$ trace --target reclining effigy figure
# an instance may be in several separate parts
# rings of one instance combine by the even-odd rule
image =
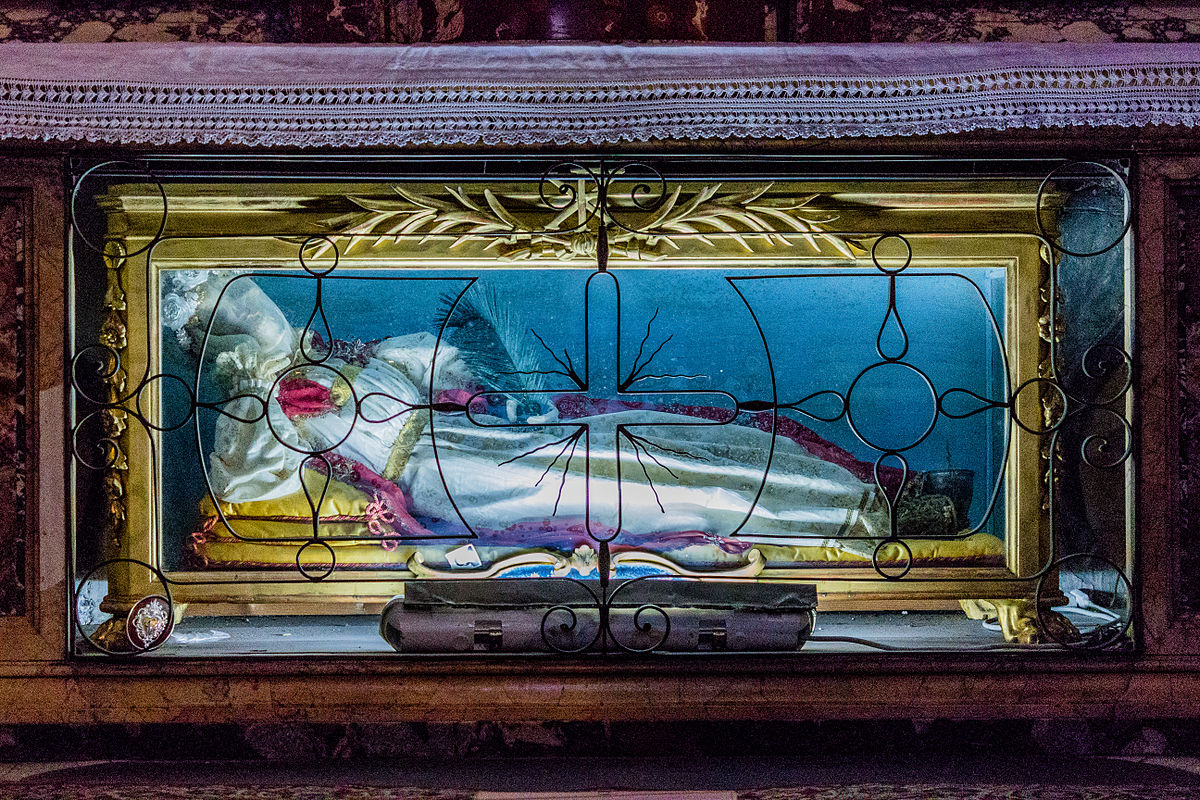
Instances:
[[[774,559],[805,561],[818,548],[828,558],[867,561],[891,528],[872,464],[865,463],[791,419],[780,417],[773,435],[769,413],[743,413],[731,424],[704,424],[718,412],[701,406],[618,402],[543,391],[534,409],[503,391],[481,393],[501,372],[495,361],[517,346],[512,330],[496,330],[494,300],[461,304],[440,345],[432,332],[422,331],[365,342],[330,341],[292,325],[274,301],[251,279],[212,273],[172,272],[167,278],[162,319],[229,400],[218,418],[206,467],[211,496],[203,503],[201,528],[192,536],[195,556],[208,565],[292,566],[295,544],[274,556],[270,540],[309,535],[313,502],[320,495],[320,522],[337,540],[339,568],[399,565],[419,549],[435,561],[453,546],[427,540],[470,536],[484,561],[501,552],[539,549],[568,553],[593,542],[587,519],[621,519],[614,549],[633,548],[669,554],[681,564],[709,566],[738,561],[754,542],[770,548]],[[903,534],[952,535],[966,526],[945,496],[916,497],[918,481],[910,478],[902,492]],[[635,425],[640,432],[623,455],[617,440],[594,437],[583,446],[562,435],[602,420],[605,426]],[[899,470],[880,467],[879,480],[893,493],[903,478]],[[441,401],[436,420],[436,448],[430,433],[430,399]],[[470,397],[483,405],[462,410]],[[588,477],[581,475],[585,445]]]

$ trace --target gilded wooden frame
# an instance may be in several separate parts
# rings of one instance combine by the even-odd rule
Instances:
[[[1002,616],[1008,638],[1026,641],[1036,638],[1032,605],[1034,579],[1020,580],[1037,573],[1049,558],[1048,521],[1044,508],[1046,460],[1042,440],[1013,427],[1007,474],[1018,479],[1007,481],[1005,492],[1005,568],[916,568],[903,581],[849,580],[842,569],[763,569],[752,556],[744,566],[725,574],[817,581],[823,609],[838,610],[891,608],[936,609],[954,607],[961,601],[987,601],[1015,603],[1016,615]],[[148,251],[132,259],[110,259],[109,330],[135,328],[141,319],[158,330],[157,309],[148,292],[161,269],[210,266],[233,258],[227,240],[194,238],[194,218],[206,221],[244,211],[248,201],[232,188],[189,204],[189,195],[171,196],[172,209],[184,212],[183,237],[151,245],[156,192],[107,196],[110,230],[130,253],[149,246]],[[1014,387],[1039,374],[1047,356],[1044,325],[1051,254],[1036,234],[997,235],[981,230],[956,236],[932,235],[927,238],[935,249],[913,260],[916,266],[1003,266],[1008,274],[1004,327]],[[223,570],[217,572],[169,571],[177,604],[203,606],[206,613],[328,613],[332,602],[341,610],[374,611],[400,589],[402,585],[363,581],[264,583],[263,572]],[[113,488],[122,528],[117,556],[159,565],[162,553],[150,500],[155,477],[148,469],[152,435],[126,427],[120,439],[129,466],[114,477],[125,485]],[[245,236],[237,241],[237,263],[263,268],[295,266],[295,245],[282,245],[279,236],[259,236],[248,257]],[[139,333],[108,342],[119,345],[126,375],[154,374],[158,369],[157,347]],[[1018,416],[1027,421],[1042,417],[1045,398],[1028,391],[1017,399]],[[1029,206],[1004,210],[1019,222],[1010,229],[1037,229]],[[487,269],[497,262],[446,255],[436,263]],[[136,580],[119,594],[135,599],[152,588]],[[977,256],[979,238],[1004,242],[983,257]],[[152,419],[158,412],[159,396],[148,392],[145,410]],[[305,198],[288,196],[284,204],[303,208]],[[399,570],[385,574],[398,581],[414,573]],[[109,606],[115,610],[129,602],[110,598]],[[696,263],[733,264],[732,257]],[[946,214],[945,209],[929,206],[925,212]],[[428,252],[410,256],[428,262]],[[393,253],[390,265],[406,256]],[[857,262],[870,266],[870,258],[860,257]],[[769,257],[754,262],[772,264]]]

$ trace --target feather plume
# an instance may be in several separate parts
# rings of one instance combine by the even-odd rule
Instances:
[[[545,406],[536,396],[518,394],[545,389],[546,372],[542,367],[536,343],[518,320],[511,307],[499,300],[495,292],[478,288],[454,305],[452,295],[444,296],[438,322],[445,325],[444,340],[455,347],[481,387],[505,395],[517,394],[515,399],[524,416],[542,414]]]

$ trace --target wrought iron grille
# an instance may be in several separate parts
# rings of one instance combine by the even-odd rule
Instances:
[[[1081,470],[1119,473],[1129,486],[1133,361],[1126,313],[1130,202],[1123,169],[1116,162],[1036,162],[1044,172],[1036,191],[1035,230],[989,230],[989,235],[1037,241],[1046,275],[1024,302],[1040,302],[1038,338],[1044,351],[1037,374],[1017,381],[1005,326],[976,284],[961,271],[918,267],[925,236],[893,227],[841,229],[834,218],[761,201],[765,190],[729,191],[696,186],[702,178],[794,180],[816,172],[842,180],[863,173],[863,161],[576,158],[532,168],[521,161],[423,160],[384,164],[329,161],[310,180],[355,177],[396,183],[395,201],[361,200],[339,227],[289,235],[298,269],[285,277],[303,286],[312,306],[288,361],[275,368],[270,385],[213,398],[206,396],[201,374],[212,356],[222,300],[246,281],[281,278],[279,271],[244,269],[224,284],[195,345],[198,366],[191,376],[146,368],[131,375],[124,358],[131,306],[144,302],[146,341],[158,335],[151,322],[163,314],[151,282],[145,301],[128,298],[119,276],[140,258],[149,276],[159,247],[190,234],[173,231],[168,182],[235,180],[248,174],[234,159],[196,160],[184,168],[170,158],[139,157],[128,161],[77,162],[71,199],[75,293],[79,305],[104,306],[91,328],[79,323],[70,361],[72,484],[75,488],[76,569],[73,626],[85,648],[122,655],[155,649],[169,638],[180,586],[239,584],[235,574],[175,578],[160,547],[152,561],[123,555],[128,436],[147,436],[150,517],[162,517],[161,435],[192,429],[196,460],[219,525],[238,541],[256,541],[225,514],[209,473],[202,414],[221,416],[237,425],[266,424],[278,445],[297,455],[295,473],[308,507],[308,534],[271,540],[295,545],[293,569],[255,575],[255,584],[396,583],[397,577],[341,567],[337,544],[360,541],[391,548],[423,541],[471,542],[480,538],[442,470],[445,419],[464,421],[484,432],[539,431],[547,440],[503,454],[500,467],[535,457],[551,459],[537,481],[555,489],[552,516],[558,514],[572,466],[582,471],[583,525],[592,550],[576,559],[577,576],[551,578],[575,588],[599,616],[594,633],[575,642],[578,605],[554,604],[544,610],[540,628],[545,647],[560,652],[656,652],[671,635],[671,611],[654,601],[637,605],[624,632],[611,621],[622,596],[647,581],[704,581],[695,571],[617,578],[615,546],[626,532],[624,493],[635,475],[665,511],[659,488],[676,477],[674,461],[697,458],[663,430],[759,426],[770,438],[745,516],[719,538],[767,542],[785,535],[754,531],[749,523],[768,483],[782,427],[790,422],[844,423],[859,445],[873,453],[869,477],[887,520],[884,531],[839,533],[840,539],[865,541],[875,582],[908,581],[917,560],[897,509],[916,472],[908,455],[930,437],[940,422],[989,415],[1002,421],[1003,457],[978,522],[947,532],[922,532],[919,539],[962,540],[993,524],[1005,490],[1005,466],[1016,436],[1040,442],[1046,535],[1037,563],[1005,578],[965,573],[920,576],[921,583],[995,584],[998,580],[1032,588],[1031,602],[1042,638],[1063,648],[1097,650],[1128,646],[1132,587],[1123,565],[1072,536],[1087,513],[1081,493],[1069,491]],[[541,358],[482,378],[469,392],[440,392],[433,377],[419,399],[375,389],[360,393],[346,365],[358,357],[326,311],[330,284],[378,280],[341,264],[344,255],[382,241],[420,243],[440,238],[455,244],[469,240],[515,264],[591,261],[590,273],[569,310],[582,334],[580,353],[531,329]],[[751,254],[771,242],[847,260],[859,270],[814,268],[795,258],[729,271],[724,279],[759,337],[744,346],[763,355],[767,392],[744,394],[697,386],[706,375],[671,371],[658,360],[673,336],[656,332],[657,306],[643,327],[622,329],[622,281],[629,264],[611,265],[612,258],[655,260],[680,241],[734,241]],[[793,397],[778,392],[777,363],[751,288],[818,279],[842,279],[849,275],[884,286],[887,303],[861,324],[873,331],[874,353],[850,380]],[[339,449],[357,428],[411,419],[425,417],[433,456],[461,532],[425,528],[377,497],[370,536],[337,534],[324,512],[335,476],[348,467]],[[1000,362],[1000,391],[990,395],[968,387],[942,385],[912,356],[911,317],[903,299],[925,280],[959,278],[978,295]],[[319,444],[299,442],[276,431],[274,407],[292,376],[320,370],[348,393],[345,434]],[[854,402],[869,381],[903,374],[927,392],[923,407],[929,421],[899,441],[882,441]],[[145,244],[129,251],[111,227],[99,233],[95,186],[132,181],[152,187],[163,209]],[[1118,199],[1120,221],[1110,239],[1085,246],[1064,239],[1049,200],[1068,184]],[[1103,573],[1122,610],[1083,633],[1051,612],[1064,570]],[[79,613],[94,579],[115,570],[144,570],[160,588],[105,606],[123,625],[96,628]],[[496,193],[452,192],[453,204],[410,187],[463,176],[525,182],[538,225],[510,209]],[[427,367],[433,375],[453,333],[456,314],[478,289],[478,276],[465,268],[453,276],[389,275],[388,281],[440,281],[447,301]],[[1082,286],[1089,261],[1118,253],[1119,284],[1108,283],[1103,303],[1086,285],[1075,295],[1083,312],[1064,308],[1063,259]],[[634,422],[606,413],[545,418],[549,407],[671,409],[673,418]],[[1115,310],[1090,328],[1106,333],[1082,344],[1064,344],[1065,318]],[[908,180],[939,173],[962,175],[963,163],[898,161],[885,165]],[[804,582],[803,575],[730,574],[720,580]],[[615,453],[615,475],[599,475],[599,451]],[[83,532],[104,527],[109,541],[83,543]],[[820,577],[823,582],[865,581],[858,572]],[[595,582],[577,575],[580,563],[594,564]],[[521,562],[561,568],[563,557]],[[1011,164],[972,162],[1001,175]],[[119,278],[100,288],[99,273]],[[292,171],[313,165],[279,162]],[[204,237],[238,239],[234,231]]]

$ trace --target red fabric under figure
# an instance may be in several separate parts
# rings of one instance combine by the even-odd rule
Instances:
[[[330,388],[307,378],[291,377],[280,381],[276,395],[277,401],[286,416],[290,419],[318,415],[337,410],[337,406],[332,401]]]

